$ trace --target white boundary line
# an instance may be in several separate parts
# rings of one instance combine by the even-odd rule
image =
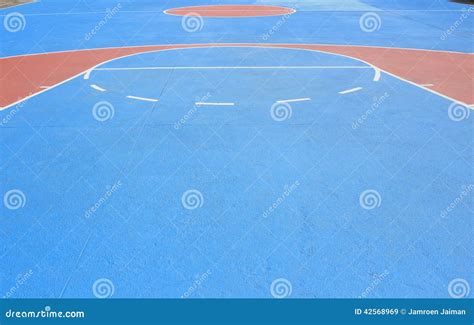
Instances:
[[[144,67],[132,67],[128,68],[124,67],[110,68],[97,68],[93,71],[116,71],[139,70],[191,70],[195,69],[197,70],[201,69],[203,70],[236,69],[371,69],[372,67],[368,65],[367,66],[362,66],[194,66],[184,66],[176,67],[166,66]],[[88,71],[86,80],[89,78],[92,71]]]
[[[84,79],[87,80],[90,78],[90,75],[92,71],[92,69],[88,70],[87,71],[84,75]]]
[[[347,45],[320,43],[313,44],[307,43],[297,43],[297,44],[281,43],[222,43],[222,48],[227,47],[235,47],[272,48],[293,49],[297,48],[285,47],[294,45],[303,46],[323,46],[346,47],[358,47],[378,49],[393,49],[440,53],[448,53],[459,54],[474,55],[474,53],[466,52],[443,50],[419,49],[411,48],[380,46],[358,45],[357,44]],[[101,48],[95,48],[76,50],[69,50],[46,52],[16,55],[0,57],[0,59],[31,56],[60,53],[79,52],[87,52],[97,50],[103,50],[122,49],[125,47],[105,47]],[[140,45],[126,46],[126,48],[154,47],[155,46],[198,46],[201,48],[208,48],[211,46],[205,47],[206,43],[196,44],[172,44],[148,45],[150,44]],[[311,49],[298,48],[298,50],[302,50],[317,51]],[[171,50],[176,50],[174,49],[163,49],[160,51]],[[146,51],[141,53],[147,53]],[[198,47],[193,47],[194,49]]]
[[[309,101],[312,99],[310,98],[302,98],[298,99],[293,99],[283,100],[275,101],[278,103],[287,103],[296,102]]]
[[[223,103],[205,102],[196,102],[195,105],[198,106],[233,106],[236,104],[234,103]]]
[[[342,91],[339,92],[339,94],[343,95],[359,91],[363,89],[362,87],[356,87],[354,88]]]
[[[137,100],[149,102],[158,102],[159,100],[157,99],[141,97],[129,95],[130,96],[126,96],[126,98]]]
[[[375,74],[373,80],[374,82],[378,82],[381,78],[381,70],[378,68],[374,66],[372,66],[375,70]]]
[[[203,44],[196,44],[196,47],[192,47],[156,49],[135,53],[114,58],[100,63],[93,67],[79,73],[49,88],[26,97],[4,107],[0,107],[0,111],[4,110],[17,104],[57,87],[74,79],[84,74],[91,73],[95,68],[113,61],[137,55],[141,55],[147,53],[152,53],[168,51],[193,49],[212,48],[257,48],[280,49],[309,51],[344,57],[364,63],[379,70],[384,73],[404,82],[432,93],[453,102],[470,107],[465,103],[455,99],[426,87],[423,87],[417,83],[413,82],[374,66],[366,61],[358,58],[351,57],[347,55],[320,50],[303,48],[292,47],[290,46],[306,46],[312,44],[284,44],[291,47],[283,47],[281,44],[275,44],[275,46],[271,46],[267,45],[261,46],[258,44],[249,45],[249,43],[241,43],[246,45],[239,46],[237,42],[235,44],[226,46],[224,45],[215,46],[217,45],[206,46]],[[178,44],[175,46],[189,46],[189,44]],[[313,46],[319,46],[322,44],[313,44]],[[79,50],[83,52],[88,50]],[[67,53],[72,51],[63,51]],[[54,54],[58,52],[50,52]]]

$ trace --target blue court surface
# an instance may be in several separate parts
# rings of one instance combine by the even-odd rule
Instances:
[[[177,49],[133,55],[109,61],[44,93],[0,112],[0,237],[0,292],[4,298],[443,298],[472,297],[474,257],[473,250],[474,174],[473,169],[474,113],[468,109],[461,118],[450,114],[451,100],[379,71],[368,63],[345,56],[307,50],[261,47],[228,47]],[[231,4],[273,5],[297,9],[292,16],[224,18],[203,17],[201,29],[189,32],[182,25],[182,17],[163,14],[166,9],[193,5],[230,4],[213,1],[74,1],[45,0],[1,10],[2,20],[10,13],[19,12],[26,19],[24,29],[16,34],[0,27],[1,57],[73,50],[144,45],[216,43],[264,43],[265,34],[274,30],[266,42],[379,46],[473,53],[474,13],[470,14],[444,42],[439,36],[473,6],[440,0],[405,1],[357,0],[337,1],[235,1]],[[358,26],[361,15],[374,11],[382,21],[377,32],[365,32]],[[117,5],[121,7],[88,41],[83,38]]]

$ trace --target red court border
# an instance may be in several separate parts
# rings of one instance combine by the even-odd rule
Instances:
[[[474,54],[467,53],[360,46],[329,45],[307,44],[271,44],[233,43],[217,44],[202,44],[160,45],[68,51],[15,56],[0,59],[0,85],[2,89],[0,96],[0,110],[8,108],[22,101],[47,91],[82,74],[104,62],[132,55],[163,50],[216,47],[256,47],[310,50],[345,56],[362,61],[377,68],[386,73],[450,100],[468,106],[474,105],[474,93],[472,87],[474,79]]]

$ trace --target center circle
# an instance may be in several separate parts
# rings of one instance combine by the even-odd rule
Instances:
[[[207,5],[205,6],[192,6],[188,7],[172,8],[164,11],[165,14],[179,16],[194,15],[198,15],[202,17],[229,18],[244,17],[251,17],[274,16],[293,14],[296,10],[289,8],[277,6],[261,5]]]

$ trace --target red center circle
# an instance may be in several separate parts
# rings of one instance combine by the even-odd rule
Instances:
[[[208,5],[204,6],[196,6],[176,8],[169,9],[164,12],[165,14],[181,16],[192,15],[198,15],[204,17],[230,17],[228,18],[237,17],[250,17],[273,16],[285,15],[295,13],[294,9],[276,6],[260,5]]]

